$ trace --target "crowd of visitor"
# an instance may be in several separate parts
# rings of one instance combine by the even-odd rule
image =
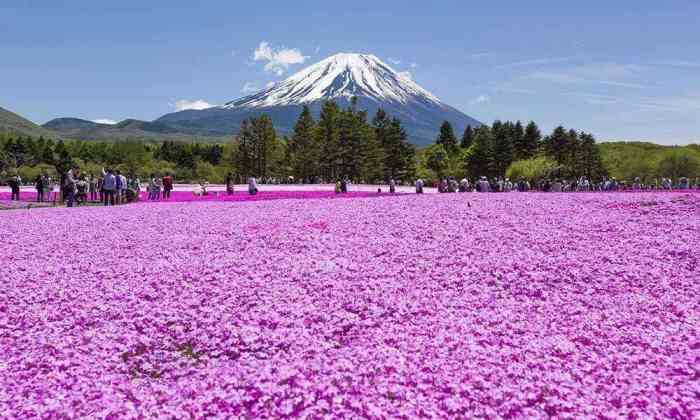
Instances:
[[[592,181],[583,175],[577,179],[545,179],[532,183],[522,177],[514,182],[507,178],[495,178],[489,179],[483,176],[471,181],[465,177],[459,181],[452,177],[446,177],[434,182],[434,186],[440,193],[461,192],[509,192],[513,191],[524,192],[530,191],[551,192],[624,191],[684,190],[695,189],[700,190],[700,178],[696,178],[694,183],[686,177],[680,177],[674,181],[670,178],[653,179],[649,182],[642,182],[639,178],[635,178],[633,182],[619,181],[614,178],[604,178],[597,182]],[[424,182],[421,178],[415,182],[416,193],[423,193]]]
[[[614,177],[593,181],[584,176],[574,179],[544,179],[533,183],[521,177],[514,181],[507,178],[489,178],[481,177],[471,180],[466,177],[458,181],[453,177],[445,177],[431,184],[441,193],[464,192],[525,192],[529,191],[550,192],[626,191],[685,190],[695,189],[700,190],[700,177],[693,181],[685,177],[674,179],[664,177],[644,182],[639,178],[635,178],[632,182],[618,181]],[[106,206],[130,203],[140,199],[142,188],[142,182],[136,174],[125,175],[119,170],[103,169],[99,175],[81,173],[79,168],[73,167],[59,179],[54,179],[45,173],[36,177],[33,182],[37,195],[37,202],[65,202],[68,207],[83,205],[89,202],[100,203]],[[169,200],[174,187],[174,178],[167,172],[162,178],[151,173],[145,187],[146,200]],[[6,180],[11,192],[11,200],[20,200],[20,187],[24,184],[20,175],[14,175]],[[225,177],[225,190],[228,195],[234,194],[236,181],[240,178],[229,172]],[[334,187],[335,193],[347,193],[350,182],[348,176],[335,181]],[[209,195],[209,182],[202,179],[193,191],[195,196]],[[247,179],[249,195],[258,194],[258,181],[254,176]],[[417,179],[414,184],[416,193],[422,194],[426,185],[424,179]],[[397,182],[392,178],[388,183],[390,193],[396,193]],[[276,178],[264,178],[265,183],[279,183]],[[295,184],[294,177],[289,177],[284,184]]]

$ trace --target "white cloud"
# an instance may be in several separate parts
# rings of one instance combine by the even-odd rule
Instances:
[[[317,46],[315,49],[315,54],[318,55],[321,49],[321,46]]]
[[[410,68],[415,69],[419,66],[417,63],[411,63]]]
[[[117,121],[111,119],[107,119],[103,118],[101,119],[97,119],[91,120],[92,122],[100,124],[114,125],[117,124]]]
[[[413,77],[411,72],[409,71],[404,71],[402,72],[398,72],[397,74],[401,77],[411,80],[413,80]]]
[[[637,65],[609,63],[592,63],[592,64],[573,66],[551,70],[541,70],[530,72],[526,77],[565,85],[578,84],[600,84],[608,86],[637,89],[642,89],[648,86],[634,81],[630,81],[629,78],[638,78],[639,74],[644,68]]]
[[[265,68],[266,71],[274,73],[278,76],[281,76],[287,70],[290,65],[304,63],[309,57],[303,55],[299,49],[293,49],[283,48],[274,50],[267,41],[262,41],[253,53],[253,61],[266,61]]]
[[[271,81],[267,83],[265,87],[268,88],[268,89],[274,87],[276,83],[272,81]]]
[[[176,111],[191,110],[202,110],[215,106],[201,99],[197,100],[188,100],[182,99],[184,100],[179,100],[175,102],[174,106]]]
[[[258,92],[261,89],[253,82],[246,82],[242,88],[241,91],[242,93],[247,94]]]
[[[389,58],[386,59],[392,64],[397,65],[401,64],[401,60],[389,57]]]
[[[490,96],[486,95],[480,95],[471,101],[472,104],[484,104],[490,102],[491,99]]]

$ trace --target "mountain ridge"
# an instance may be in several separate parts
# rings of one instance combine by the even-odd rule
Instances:
[[[185,130],[203,130],[211,134],[222,134],[233,131],[237,132],[239,124],[245,119],[267,113],[271,117],[277,130],[284,134],[290,133],[304,105],[309,105],[315,118],[319,117],[321,103],[330,99],[342,106],[348,106],[351,98],[356,96],[358,109],[366,110],[371,117],[379,107],[401,120],[414,144],[425,145],[433,141],[437,135],[441,123],[446,120],[451,122],[458,133],[468,125],[477,126],[482,125],[479,121],[442,102],[434,95],[421,87],[405,75],[396,71],[373,55],[341,53],[327,58],[296,73],[286,79],[256,93],[227,102],[223,105],[201,110],[187,110],[164,115],[155,121]]]

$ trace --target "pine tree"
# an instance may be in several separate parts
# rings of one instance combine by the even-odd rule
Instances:
[[[529,158],[525,141],[525,134],[524,129],[519,119],[512,128],[511,136],[512,140],[513,150],[513,160],[521,160]]]
[[[339,116],[340,112],[338,107],[333,101],[326,101],[322,107],[320,117],[317,125],[316,132],[317,141],[321,150],[321,155],[319,160],[321,176],[327,181],[339,179],[344,174],[341,174],[341,150],[339,142]]]
[[[385,172],[384,175],[384,180],[395,179],[411,179],[415,170],[415,149],[408,141],[408,137],[406,132],[402,126],[400,120],[396,118],[390,119],[384,111],[379,109],[373,120],[373,127],[378,143],[383,147],[384,159],[383,164]]]
[[[578,176],[585,175],[589,180],[592,179],[596,180],[605,176],[606,172],[602,162],[599,149],[596,145],[594,135],[586,133],[581,133],[580,137],[580,141],[581,159],[580,157],[581,169]]]
[[[521,155],[516,158],[521,160],[533,158],[537,153],[539,149],[542,140],[540,131],[538,127],[534,121],[530,121],[526,127],[523,138],[521,150],[520,151]]]
[[[503,123],[496,121],[492,127],[492,155],[493,159],[491,168],[496,176],[503,177],[508,167],[513,162],[513,148],[511,136],[513,129],[513,124],[509,122]]]
[[[440,128],[440,133],[436,140],[436,144],[440,144],[444,147],[448,154],[452,155],[456,153],[458,149],[457,146],[457,139],[454,133],[453,129],[451,125],[448,121],[444,121]]]
[[[319,150],[315,134],[315,124],[309,107],[305,105],[294,127],[294,134],[288,145],[289,150],[290,162],[293,176],[305,182],[310,182],[314,176],[318,175],[318,168]]]
[[[466,159],[464,166],[465,171],[472,177],[486,176],[489,177],[493,176],[493,138],[492,131],[488,126],[484,125],[475,130],[474,142]]]
[[[568,145],[569,139],[568,133],[566,131],[563,126],[559,126],[554,129],[551,135],[547,136],[543,141],[543,148],[546,155],[554,159],[558,164],[566,164],[567,160]]]
[[[474,139],[474,131],[471,125],[467,125],[462,137],[460,146],[464,149],[468,149],[473,143]]]

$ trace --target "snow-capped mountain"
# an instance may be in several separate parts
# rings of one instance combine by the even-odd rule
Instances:
[[[405,74],[396,72],[374,55],[340,53],[330,57],[297,73],[285,80],[271,87],[253,95],[227,103],[223,108],[232,108],[241,106],[258,107],[283,106],[297,104],[306,104],[321,100],[357,97],[370,98],[378,102],[390,102],[405,105],[415,102],[428,102],[440,106],[440,101],[432,94],[415,83]]]
[[[391,115],[401,119],[413,143],[423,145],[433,141],[443,120],[451,121],[458,134],[468,125],[479,126],[480,122],[441,102],[437,97],[414,82],[408,75],[396,71],[374,55],[342,53],[325,59],[260,92],[232,101],[220,106],[202,110],[188,110],[165,115],[156,121],[184,131],[209,135],[218,135],[236,133],[242,120],[265,113],[271,117],[278,131],[283,134],[289,134],[303,106],[307,104],[318,118],[323,101],[332,100],[343,106],[348,105],[352,97],[356,97],[358,108],[367,110],[370,118],[379,108],[383,108]]]

